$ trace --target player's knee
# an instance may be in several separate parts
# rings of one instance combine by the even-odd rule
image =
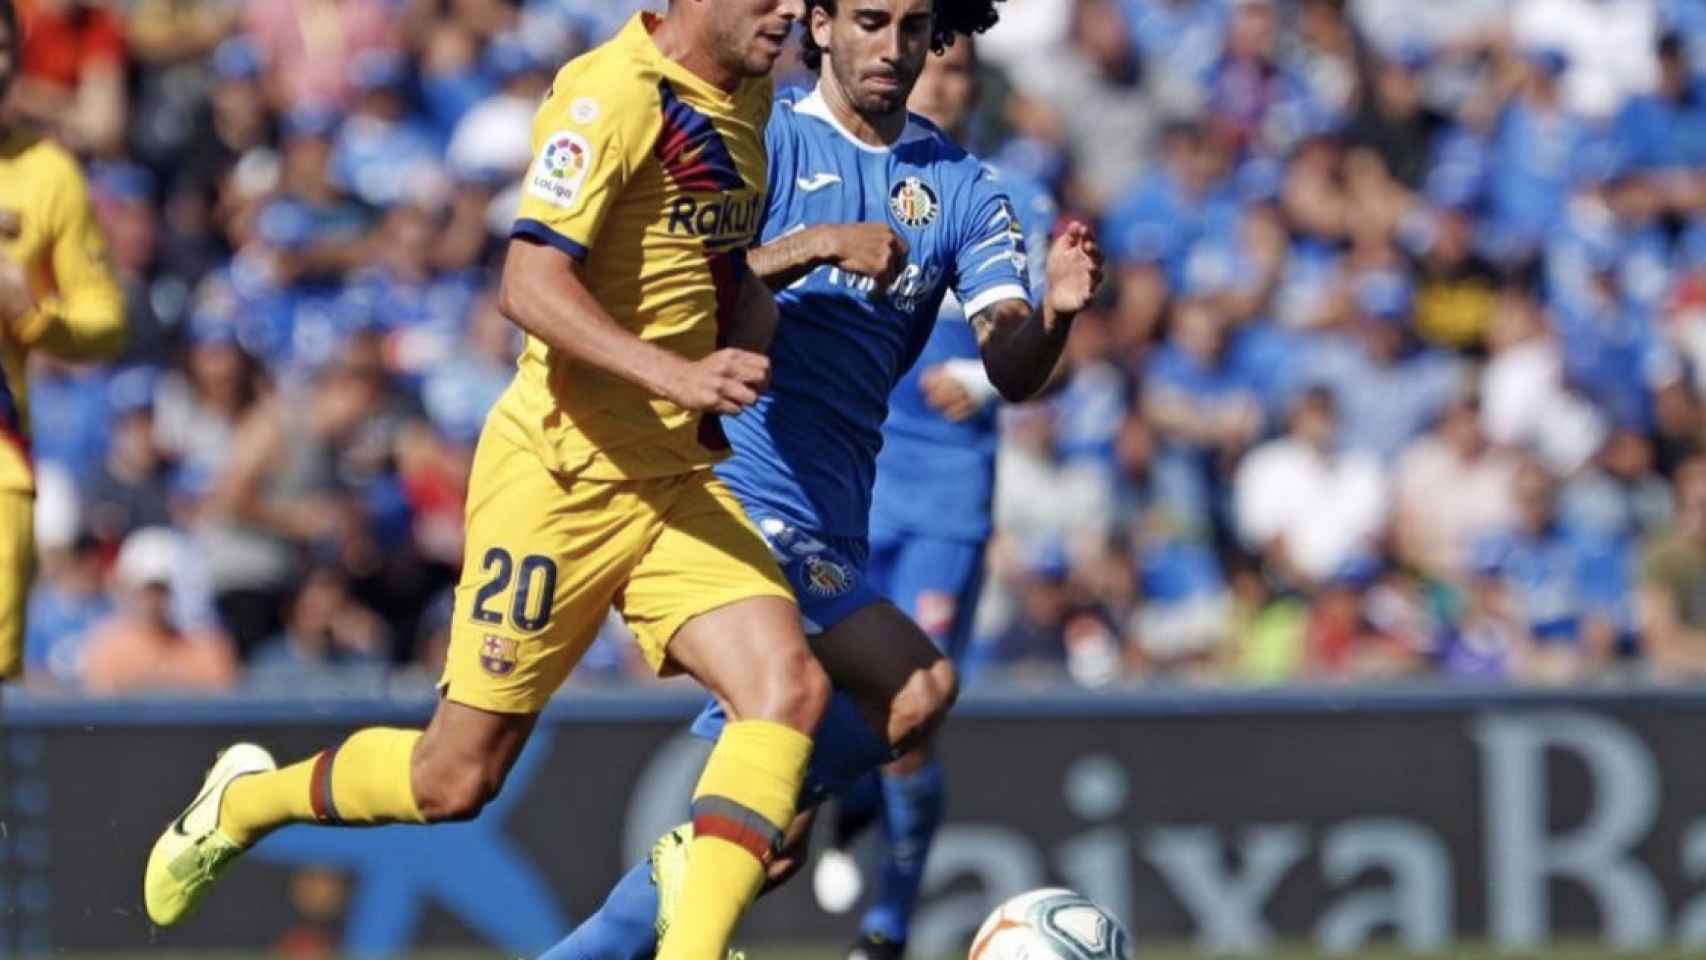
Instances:
[[[802,645],[797,652],[773,659],[767,672],[764,702],[756,713],[759,718],[774,721],[807,733],[815,730],[827,706],[831,692],[831,682],[818,660]]]
[[[944,658],[915,671],[891,703],[891,730],[895,731],[895,746],[910,752],[923,746],[948,713],[957,698],[959,690],[958,675],[952,663]]]
[[[416,804],[424,819],[429,823],[471,820],[476,817],[501,788],[501,776],[488,771],[478,764],[464,763],[429,762],[424,764],[417,763],[413,776]]]

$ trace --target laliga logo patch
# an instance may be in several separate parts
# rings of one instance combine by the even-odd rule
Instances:
[[[566,207],[573,204],[593,162],[592,147],[584,137],[571,131],[559,131],[548,138],[528,181],[529,192],[552,204]]]
[[[518,641],[493,634],[486,634],[482,642],[479,653],[479,658],[482,669],[490,675],[496,677],[505,677],[512,674],[517,664]]]
[[[822,598],[831,598],[845,593],[853,586],[853,573],[841,564],[817,554],[810,554],[804,558],[806,587],[815,596]]]
[[[891,192],[891,210],[897,219],[908,227],[921,228],[933,223],[937,217],[940,205],[937,197],[927,184],[917,177],[909,177],[894,186]]]

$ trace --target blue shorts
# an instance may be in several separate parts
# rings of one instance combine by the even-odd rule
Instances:
[[[867,580],[919,625],[946,657],[959,664],[970,644],[977,603],[983,584],[986,540],[957,540],[886,531],[872,531]]]
[[[831,536],[803,530],[787,522],[749,510],[749,514],[765,538],[800,607],[805,633],[810,636],[827,632],[862,608],[886,599],[868,574],[869,545],[864,539]]]

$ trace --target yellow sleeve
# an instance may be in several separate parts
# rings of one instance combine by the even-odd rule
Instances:
[[[109,268],[105,239],[96,220],[83,177],[74,165],[67,163],[47,194],[45,217],[52,230],[49,253],[54,289],[17,323],[17,338],[25,345],[69,360],[98,359],[115,355],[123,346],[125,335],[123,297]]]
[[[595,83],[589,71],[576,70],[573,64],[559,75],[550,95],[535,116],[532,139],[534,159],[525,176],[522,197],[511,235],[548,244],[583,262],[597,239],[604,221],[630,179],[650,154],[652,125],[658,107],[637,94],[633,77],[613,84]]]

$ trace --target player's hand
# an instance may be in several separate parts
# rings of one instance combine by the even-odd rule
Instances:
[[[942,364],[926,369],[920,376],[920,385],[927,403],[951,422],[963,421],[977,413],[979,406],[977,401],[958,378],[954,377]]]
[[[886,291],[904,270],[910,247],[888,224],[861,223],[829,226],[824,228],[828,246],[827,258],[832,265],[846,272],[872,278],[875,282],[877,291]]]
[[[686,409],[721,414],[735,414],[756,402],[759,395],[770,385],[770,359],[762,354],[735,348],[726,348],[715,352],[701,360],[684,364],[680,372],[665,388],[665,398]]]
[[[1052,244],[1047,259],[1048,313],[1058,317],[1075,315],[1089,305],[1104,282],[1105,259],[1089,226],[1075,221]]]

